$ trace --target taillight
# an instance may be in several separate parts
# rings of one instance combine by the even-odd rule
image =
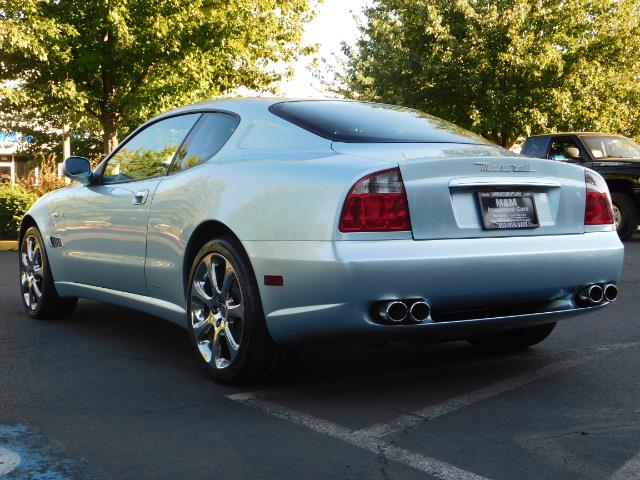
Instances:
[[[388,231],[406,231],[411,230],[408,205],[399,168],[395,168],[368,175],[357,182],[350,191],[345,201],[340,218],[339,229],[343,232]]]
[[[586,197],[585,216],[584,225],[609,225],[614,223],[613,209],[609,192],[606,183],[601,176],[594,172],[589,170],[585,170]]]

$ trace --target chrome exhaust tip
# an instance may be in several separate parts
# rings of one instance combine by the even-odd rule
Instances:
[[[398,301],[390,301],[382,305],[380,311],[380,316],[385,320],[394,323],[398,323],[404,321],[407,317],[409,311],[407,306],[404,302]]]
[[[580,292],[578,296],[581,301],[589,305],[596,305],[602,302],[604,298],[604,292],[603,288],[599,285],[592,285],[585,288]]]
[[[618,295],[618,290],[616,285],[612,284],[607,284],[604,288],[604,297],[608,302],[612,302],[615,301]]]
[[[412,321],[417,323],[422,322],[428,319],[430,315],[430,306],[426,302],[422,301],[417,301],[410,306],[409,313],[410,317]]]

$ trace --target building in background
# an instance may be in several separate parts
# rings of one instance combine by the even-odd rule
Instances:
[[[17,133],[0,132],[0,183],[9,183],[14,185],[17,179],[27,173],[28,167],[27,168],[28,157],[18,153],[19,137]]]

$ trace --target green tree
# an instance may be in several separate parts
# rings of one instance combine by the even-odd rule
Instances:
[[[259,90],[268,88],[284,74],[275,66],[286,65],[301,52],[300,45],[303,24],[312,17],[312,0],[0,0],[0,82],[5,82],[0,107],[7,115],[31,112],[51,123],[78,125],[92,118],[102,128],[105,153],[117,145],[119,135],[156,113],[182,104],[229,93],[241,86]]]
[[[337,90],[348,97],[374,100],[413,106],[471,129],[499,144],[509,147],[521,136],[553,129],[586,129],[615,131],[633,136],[640,133],[639,109],[640,85],[640,3],[636,0],[377,0],[365,11],[366,20],[360,28],[360,38],[354,48],[345,47],[346,58],[345,71],[340,77]]]

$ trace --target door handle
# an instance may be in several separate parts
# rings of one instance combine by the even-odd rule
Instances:
[[[136,192],[134,195],[133,201],[133,205],[141,205],[145,204],[148,196],[148,190],[143,190]]]

